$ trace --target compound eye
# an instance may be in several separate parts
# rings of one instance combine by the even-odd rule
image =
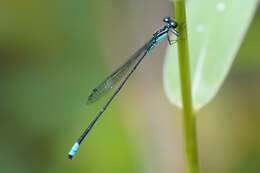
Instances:
[[[170,19],[170,17],[166,17],[162,20],[166,23],[169,23]]]
[[[176,28],[178,26],[176,22],[175,21],[171,21],[170,24],[173,28]]]

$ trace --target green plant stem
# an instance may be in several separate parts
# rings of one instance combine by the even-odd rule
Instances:
[[[174,1],[175,12],[175,16],[176,20],[181,28],[182,32],[180,37],[177,39],[180,39],[177,44],[178,53],[179,61],[180,76],[181,84],[182,97],[183,107],[183,120],[184,136],[185,152],[186,164],[188,173],[199,173],[198,152],[197,148],[196,133],[196,119],[193,108],[192,103],[191,87],[190,72],[189,56],[188,41],[186,22],[185,1],[184,0]]]

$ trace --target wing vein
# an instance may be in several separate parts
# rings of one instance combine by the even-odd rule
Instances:
[[[140,57],[141,54],[146,51],[151,44],[152,44],[152,40],[150,40],[139,49],[122,65],[118,68],[112,73],[102,82],[95,88],[92,91],[89,96],[87,100],[87,104],[90,104],[96,101],[103,96],[113,88],[127,73],[134,65]]]

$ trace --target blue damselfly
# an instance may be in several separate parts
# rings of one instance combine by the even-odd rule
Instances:
[[[109,105],[114,98],[118,93],[124,85],[128,79],[136,69],[145,56],[164,38],[167,37],[168,41],[170,45],[174,43],[175,40],[170,40],[169,33],[170,32],[174,34],[174,35],[178,37],[180,33],[176,30],[177,26],[178,26],[177,22],[169,17],[165,17],[163,20],[166,24],[158,30],[153,34],[151,39],[138,50],[121,66],[110,75],[92,91],[88,98],[87,103],[93,103],[114,87],[118,82],[122,80],[122,81],[118,87],[114,92],[110,98],[106,103],[98,114],[83,133],[73,146],[70,151],[68,155],[68,156],[71,160],[76,153],[79,147],[79,146],[83,140],[92,128],[96,122]]]

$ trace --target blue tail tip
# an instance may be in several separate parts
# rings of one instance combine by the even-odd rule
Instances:
[[[69,153],[68,154],[68,158],[70,159],[74,158],[73,157],[76,153],[79,147],[79,143],[77,141],[72,147]]]

